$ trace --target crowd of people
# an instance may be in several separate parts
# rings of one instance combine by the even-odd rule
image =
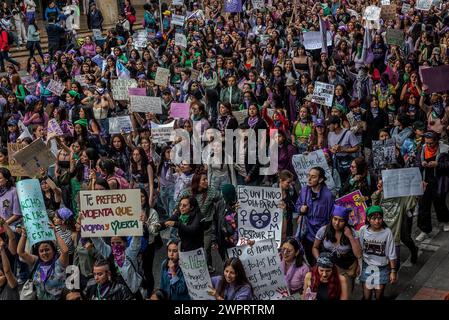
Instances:
[[[434,92],[422,81],[421,68],[449,65],[449,3],[435,0],[429,10],[417,9],[418,1],[388,1],[397,8],[393,20],[366,21],[364,14],[366,6],[384,6],[381,0],[279,0],[261,1],[180,1],[182,5],[147,0],[143,21],[136,21],[136,10],[129,0],[119,4],[119,22],[101,40],[93,36],[72,39],[64,36],[79,28],[79,15],[88,15],[89,29],[103,29],[103,16],[93,1],[84,0],[81,13],[78,0],[50,2],[44,14],[49,50],[44,53],[39,43],[44,35],[36,25],[36,2],[15,0],[12,4],[2,2],[0,32],[0,60],[7,73],[0,78],[0,254],[0,299],[75,300],[191,300],[179,261],[179,252],[204,248],[212,283],[209,294],[219,300],[250,300],[255,296],[241,260],[228,256],[227,250],[238,245],[238,186],[263,186],[281,188],[282,198],[278,205],[283,212],[282,243],[279,249],[282,269],[289,292],[307,300],[343,300],[353,298],[357,278],[363,285],[363,299],[383,299],[386,285],[402,280],[398,276],[401,241],[409,250],[412,265],[419,260],[417,243],[429,238],[432,231],[432,203],[443,232],[449,232],[449,213],[445,198],[449,189],[449,91]],[[140,189],[143,237],[81,238],[80,190]],[[210,144],[210,158],[224,142],[209,134],[214,130],[225,136],[226,130],[265,130],[254,139],[269,152],[277,151],[276,172],[263,175],[260,170],[269,166],[258,158],[250,162],[252,150],[245,139],[243,158],[231,162],[193,162],[194,151],[188,158],[179,156],[183,149],[194,150],[191,140],[176,134],[172,141],[162,143],[152,138],[152,125],[174,122],[174,129],[183,129],[189,138],[198,133],[203,147]],[[39,179],[49,219],[57,241],[44,241],[29,247],[15,182],[31,178]],[[56,165],[42,169],[36,177],[15,176],[11,171],[12,144],[24,147],[41,138],[55,155]],[[381,170],[418,167],[422,175],[423,196],[385,198]],[[111,83],[116,79],[134,79],[147,96],[161,98],[162,114],[130,112],[128,100],[115,100]],[[300,182],[291,157],[322,150],[334,181],[333,187],[327,186],[326,167],[311,167],[306,180]],[[357,231],[349,222],[350,209],[335,204],[336,199],[359,189],[366,205],[366,225]],[[26,42],[30,55],[26,65],[27,81],[19,73],[20,65],[9,53],[13,20],[18,46]],[[391,139],[394,144],[394,158],[380,167],[374,167],[373,141]],[[316,103],[314,96],[317,81],[335,86],[331,106]],[[131,130],[111,133],[108,118],[130,116]],[[79,267],[80,289],[66,288],[66,269],[70,264]],[[319,48],[309,49],[303,35],[315,31],[328,32]],[[403,30],[403,45],[387,44],[387,29]],[[174,103],[186,103],[189,108],[189,117],[173,117],[171,108]],[[47,125],[54,118],[64,134],[47,139]],[[135,47],[137,27],[140,23],[147,36],[143,47]],[[159,68],[169,69],[167,85],[155,84]],[[48,89],[52,80],[66,86],[60,96]],[[214,270],[214,249],[223,261],[223,270]],[[155,252],[166,246],[166,260],[155,261]],[[183,25],[173,24],[174,15],[186,17]],[[155,282],[153,265],[160,267],[160,280]],[[174,38],[180,33],[186,37],[186,47]],[[413,240],[414,218],[421,233]],[[377,270],[377,283],[371,284],[373,270]],[[228,10],[229,2],[237,5]]]

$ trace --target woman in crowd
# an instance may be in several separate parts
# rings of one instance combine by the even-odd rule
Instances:
[[[253,300],[253,289],[247,278],[246,274],[241,261],[237,258],[230,258],[225,262],[224,267],[223,275],[214,277],[212,279],[212,287],[208,294],[212,296],[217,300]]]

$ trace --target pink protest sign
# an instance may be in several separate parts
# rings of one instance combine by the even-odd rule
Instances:
[[[357,190],[340,198],[335,201],[336,205],[337,205],[353,209],[349,216],[349,224],[353,226],[355,230],[359,230],[365,224],[366,218],[366,212],[365,214],[366,205],[364,201],[364,197],[359,190]]]
[[[189,104],[185,103],[172,103],[170,107],[170,116],[173,118],[177,119],[181,118],[184,119],[188,119],[189,117],[189,111],[190,107]]]
[[[128,93],[130,97],[132,95],[137,96],[146,96],[146,88],[128,88]]]

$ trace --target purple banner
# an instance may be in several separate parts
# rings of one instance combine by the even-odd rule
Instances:
[[[366,218],[366,212],[365,214],[366,205],[364,201],[364,197],[359,190],[357,190],[340,198],[335,201],[335,204],[341,206],[353,209],[349,216],[349,224],[353,226],[355,230],[359,230],[365,224]]]
[[[130,95],[139,96],[146,96],[146,88],[129,88],[128,91],[129,95],[132,96]]]

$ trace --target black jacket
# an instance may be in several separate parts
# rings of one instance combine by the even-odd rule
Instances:
[[[190,212],[189,218],[186,224],[181,223],[179,220],[179,215],[176,213],[170,217],[167,221],[175,221],[174,227],[178,229],[178,234],[181,241],[181,251],[189,251],[193,250],[198,249],[204,246],[204,232],[203,227],[201,223],[201,213],[199,208]]]
[[[89,11],[88,18],[87,23],[88,21],[88,28],[91,29],[98,29],[102,30],[103,18],[102,14],[100,10],[96,9],[95,11]]]
[[[128,288],[124,285],[116,282],[112,282],[110,288],[105,295],[102,300],[134,300],[134,297]],[[97,289],[98,285],[96,284],[91,285],[86,288],[86,293],[85,295],[88,300],[99,300],[97,293]]]
[[[59,25],[54,23],[49,23],[46,28],[46,30],[48,37],[48,43],[53,44],[59,44],[62,36],[65,34],[65,29]]]

